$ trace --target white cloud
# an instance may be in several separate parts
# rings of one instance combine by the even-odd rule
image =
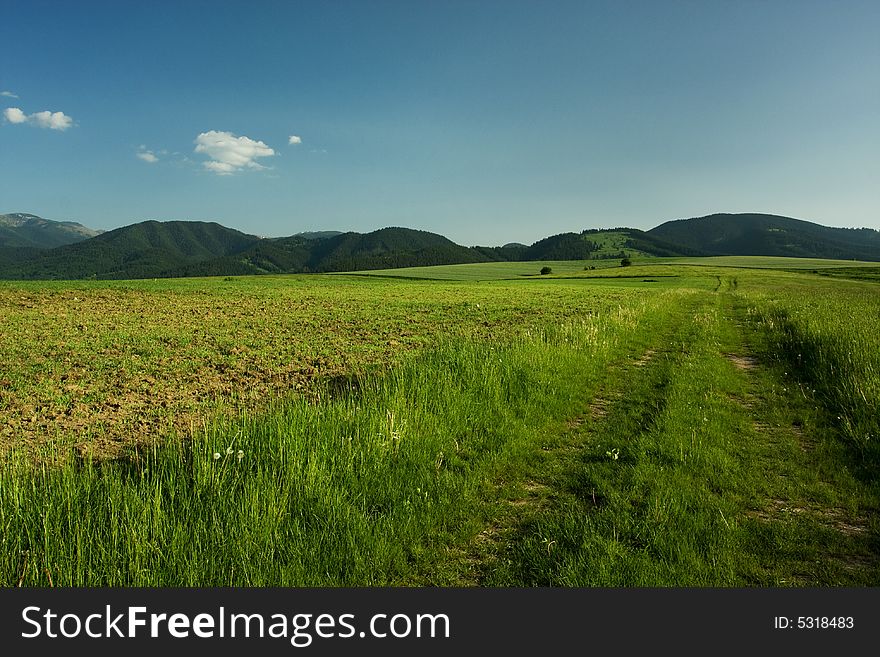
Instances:
[[[239,169],[228,163],[219,161],[209,161],[202,164],[207,169],[216,173],[219,175],[230,175]]]
[[[205,168],[220,175],[230,175],[245,168],[256,169],[263,169],[267,168],[257,162],[256,158],[275,156],[275,151],[263,142],[254,140],[244,136],[236,136],[229,132],[213,130],[199,134],[194,143],[196,144],[195,152],[207,155],[211,160],[202,163]]]
[[[159,159],[153,151],[146,149],[145,145],[141,145],[138,150],[135,156],[148,163],[154,163],[159,161]]]
[[[289,138],[289,145],[294,145],[301,144],[302,140],[300,136],[295,135],[291,135]]]
[[[27,121],[27,116],[19,108],[11,107],[4,110],[4,116],[7,121],[11,123],[16,124],[23,123]]]
[[[4,110],[4,116],[8,122],[15,124],[27,123],[34,126],[63,131],[73,126],[73,119],[62,112],[58,112],[42,111],[27,115],[19,108],[11,107]]]
[[[29,120],[30,121],[41,127],[57,130],[65,130],[69,128],[73,125],[73,121],[71,117],[67,116],[62,112],[41,111],[30,115]]]
[[[14,93],[10,91],[0,91],[0,96],[17,99],[20,97]]]

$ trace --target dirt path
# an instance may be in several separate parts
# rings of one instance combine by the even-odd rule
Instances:
[[[880,566],[880,554],[873,543],[871,527],[872,503],[859,497],[859,486],[845,473],[851,465],[839,442],[823,417],[823,412],[812,391],[784,369],[774,365],[770,354],[759,354],[753,344],[757,335],[746,325],[741,308],[731,308],[726,320],[736,331],[738,349],[724,355],[746,383],[746,395],[735,400],[747,416],[766,458],[766,479],[771,482],[765,499],[759,500],[745,512],[744,522],[756,524],[761,533],[777,534],[794,524],[819,544],[825,544],[820,554],[824,562],[822,569],[836,576],[838,583],[876,582]],[[789,560],[790,577],[780,584],[806,586],[815,584],[815,563],[806,563],[796,554],[782,555]]]
[[[463,586],[600,585],[691,585],[784,586],[877,585],[880,580],[876,520],[877,501],[849,473],[846,458],[822,421],[822,412],[808,392],[768,360],[753,343],[758,339],[734,293],[721,291],[714,310],[699,311],[655,337],[639,354],[615,361],[589,403],[555,436],[545,437],[524,468],[496,481],[481,529],[469,544],[454,548],[449,556],[457,575],[448,584]],[[689,533],[692,555],[676,555],[676,532]],[[587,551],[608,549],[607,564]],[[705,573],[686,580],[696,566],[685,562],[691,558]],[[697,505],[676,520],[676,506]],[[657,483],[672,471],[678,473],[668,483]],[[694,521],[694,527],[686,528],[683,519]],[[707,458],[724,465],[706,465]],[[702,452],[702,441],[713,443]]]
[[[662,405],[662,389],[657,390],[652,404],[643,406],[628,395],[636,381],[648,378],[651,367],[668,356],[670,335],[664,334],[637,355],[630,355],[611,364],[601,385],[585,409],[569,419],[564,429],[557,435],[543,438],[540,451],[535,453],[524,475],[513,479],[500,479],[493,484],[496,500],[486,518],[483,528],[468,545],[452,549],[451,559],[459,562],[458,573],[451,586],[494,586],[493,573],[500,565],[509,560],[523,534],[533,531],[542,514],[547,513],[573,495],[586,495],[585,509],[601,507],[602,499],[595,491],[574,491],[571,484],[572,476],[583,466],[585,441],[592,441],[605,430],[611,414],[618,416],[624,406],[629,414],[634,406],[642,406],[642,416],[638,423],[646,424],[658,405]],[[549,553],[554,549],[553,539],[546,539],[544,544]],[[620,458],[610,447],[606,458]]]

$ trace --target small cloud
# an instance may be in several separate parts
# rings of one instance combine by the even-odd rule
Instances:
[[[146,162],[150,163],[154,163],[160,160],[152,150],[147,149],[145,145],[141,145],[136,153],[136,157]]]
[[[27,123],[33,126],[55,130],[63,131],[73,126],[73,119],[62,112],[41,111],[28,115],[24,113],[21,109],[15,107],[11,107],[4,110],[4,117],[9,123],[18,124]]]
[[[17,99],[19,99],[19,96],[14,93],[10,91],[0,91],[0,96],[5,97]]]
[[[294,145],[301,144],[302,140],[300,136],[295,135],[291,135],[288,140],[289,145]]]
[[[202,164],[206,169],[220,175],[230,175],[245,168],[261,170],[267,168],[257,162],[257,158],[275,156],[275,151],[263,142],[251,139],[245,136],[237,136],[229,132],[212,130],[198,135],[194,142],[196,146],[193,152],[205,154],[212,159]]]
[[[237,170],[236,167],[231,164],[224,162],[211,160],[213,161],[204,162],[203,166],[210,171],[212,171],[220,175],[232,175]]]
[[[14,124],[25,123],[27,120],[27,116],[19,108],[11,107],[4,110],[4,116],[7,121]]]
[[[41,111],[30,115],[29,120],[40,127],[63,131],[69,128],[73,125],[73,119],[62,112]]]

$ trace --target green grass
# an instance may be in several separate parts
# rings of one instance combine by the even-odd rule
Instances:
[[[616,275],[621,268],[619,259],[614,258],[608,259],[598,258],[593,260],[573,261],[498,262],[403,268],[356,272],[332,275],[347,275],[456,281],[482,281],[499,280],[538,276],[542,266],[550,266],[556,276],[580,275],[587,276]],[[663,275],[661,267],[679,268],[683,266],[688,267],[791,270],[828,270],[831,275],[841,268],[847,269],[851,268],[864,269],[868,275],[880,270],[880,263],[854,261],[777,257],[749,256],[724,256],[693,258],[658,258],[632,250],[630,257],[635,265],[651,268],[653,272]],[[614,254],[622,250],[615,244],[609,247]]]
[[[33,470],[24,462],[8,458],[0,471],[0,526],[4,527],[0,577],[6,584],[45,585],[50,575],[55,585],[375,585],[406,581],[413,563],[430,557],[437,544],[461,531],[479,500],[480,486],[520,443],[553,429],[579,399],[626,336],[637,332],[650,317],[663,317],[663,296],[648,300],[630,297],[624,305],[607,305],[576,324],[556,324],[495,346],[457,340],[412,358],[388,374],[365,374],[350,391],[326,388],[317,403],[291,397],[262,415],[212,426],[192,441],[174,441],[137,452],[134,456],[104,463],[65,458],[62,465]]]
[[[0,393],[6,452],[0,464],[0,582],[8,586],[189,586],[464,585],[503,586],[859,586],[880,584],[877,412],[880,402],[880,298],[876,284],[787,271],[697,265],[659,260],[620,267],[493,281],[440,281],[354,276],[302,276],[105,283],[0,284],[4,363]],[[145,423],[176,412],[190,422]],[[257,386],[256,403],[243,403],[249,386]],[[115,451],[93,450],[102,441],[114,442]],[[109,408],[129,421],[113,425]],[[91,417],[76,410],[98,405]],[[175,407],[179,397],[197,402]]]
[[[880,268],[880,262],[872,262],[852,260],[840,260],[809,258],[779,257],[762,256],[712,256],[714,257],[678,258],[667,259],[669,262],[702,266],[768,269],[782,269],[807,270],[829,268],[852,267],[863,267]]]
[[[874,462],[880,462],[880,356],[880,333],[877,320],[880,316],[880,297],[875,286],[839,287],[834,295],[817,295],[814,291],[794,290],[781,294],[756,297],[750,311],[754,321],[765,331],[765,356],[782,364],[817,395],[824,406],[834,410],[833,424],[856,450]]]
[[[822,424],[829,417],[801,398],[805,392],[773,373],[755,368],[746,373],[724,354],[744,351],[743,339],[726,319],[745,315],[726,306],[731,300],[717,299],[684,327],[635,372],[625,373],[625,390],[610,388],[601,394],[617,396],[607,416],[589,418],[569,443],[580,444],[580,453],[543,485],[560,494],[518,522],[493,558],[482,582],[487,585],[626,586],[778,586],[876,585],[880,578],[876,549],[878,499],[876,482],[863,482],[849,471],[852,461],[837,439],[828,436]]]
[[[0,452],[11,445],[65,443],[106,456],[131,442],[149,442],[171,431],[186,432],[215,413],[256,408],[289,389],[309,394],[316,379],[346,376],[374,367],[385,367],[412,351],[417,351],[448,337],[500,338],[513,336],[547,323],[570,322],[627,293],[610,289],[597,296],[583,294],[585,282],[551,285],[540,277],[511,282],[472,283],[303,275],[295,276],[159,280],[155,281],[0,283],[0,363]]]
[[[373,270],[354,272],[348,275],[458,281],[484,281],[510,279],[517,279],[525,277],[538,277],[543,266],[550,266],[554,274],[567,274],[583,271],[585,267],[603,268],[608,267],[619,267],[619,260],[576,260],[574,261],[539,261],[476,263],[403,268],[397,269]]]

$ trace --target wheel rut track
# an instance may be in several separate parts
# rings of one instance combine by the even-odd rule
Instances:
[[[666,347],[673,335],[665,333],[656,337],[650,346],[611,364],[604,382],[583,412],[571,418],[561,439],[551,446],[542,448],[542,468],[535,468],[526,479],[507,485],[493,517],[487,521],[470,545],[454,548],[455,555],[466,567],[456,584],[460,586],[492,586],[492,572],[500,560],[505,559],[523,538],[536,532],[539,514],[558,503],[562,497],[577,497],[586,513],[603,505],[603,500],[595,485],[574,475],[583,468],[584,460],[594,458],[584,450],[585,444],[608,439],[609,434],[635,436],[651,430],[655,419],[664,410],[667,386],[675,374],[673,362],[676,353]],[[608,459],[615,457],[609,441]],[[554,549],[553,541],[547,541],[548,552]],[[631,394],[634,389],[640,390],[638,395]]]

